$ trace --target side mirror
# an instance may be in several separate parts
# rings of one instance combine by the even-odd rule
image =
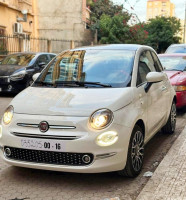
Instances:
[[[149,72],[146,77],[147,82],[149,83],[153,83],[160,82],[161,81],[166,80],[166,75],[164,73],[160,72]]]
[[[40,73],[37,73],[32,76],[33,81],[35,81],[40,75]]]
[[[44,68],[46,64],[45,62],[39,62],[38,65],[39,67]]]
[[[165,73],[159,72],[149,72],[146,77],[147,83],[145,86],[145,88],[144,88],[146,93],[148,92],[153,83],[161,82],[162,81],[167,79],[167,75]]]

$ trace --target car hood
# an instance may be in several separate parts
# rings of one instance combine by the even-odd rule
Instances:
[[[177,71],[165,71],[172,85],[186,85],[186,72],[184,71],[185,72]]]
[[[0,76],[8,76],[12,75],[15,71],[19,69],[24,68],[24,66],[14,65],[0,65]]]
[[[15,113],[24,114],[40,115],[69,116],[89,116],[95,111],[102,108],[106,108],[112,110],[113,112],[131,103],[133,99],[133,89],[131,88],[80,88],[76,89],[72,88],[45,88],[29,87],[16,96],[13,100],[10,105],[13,105]]]

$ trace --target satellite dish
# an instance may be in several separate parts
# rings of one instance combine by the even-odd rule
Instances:
[[[28,12],[26,9],[25,10],[21,10],[21,13],[24,15],[26,15]]]

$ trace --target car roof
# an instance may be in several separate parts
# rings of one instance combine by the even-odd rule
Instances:
[[[185,47],[186,45],[186,44],[173,44],[168,47],[183,47],[181,46]]]
[[[147,46],[135,44],[108,44],[110,45],[105,45],[91,46],[76,48],[71,51],[78,50],[131,50],[136,51],[141,48],[143,47],[147,47]]]
[[[158,54],[159,57],[182,57],[186,56],[186,53],[169,53],[171,54],[168,53],[166,54]]]

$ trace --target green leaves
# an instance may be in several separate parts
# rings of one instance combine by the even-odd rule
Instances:
[[[151,46],[156,49],[159,53],[162,52],[164,52],[167,48],[168,46],[174,43],[179,43],[180,38],[178,37],[178,33],[179,33],[181,28],[181,24],[179,20],[174,17],[157,17],[154,19],[150,19],[148,23],[145,25],[145,29],[149,32],[149,35],[147,39],[146,40],[146,44]]]

